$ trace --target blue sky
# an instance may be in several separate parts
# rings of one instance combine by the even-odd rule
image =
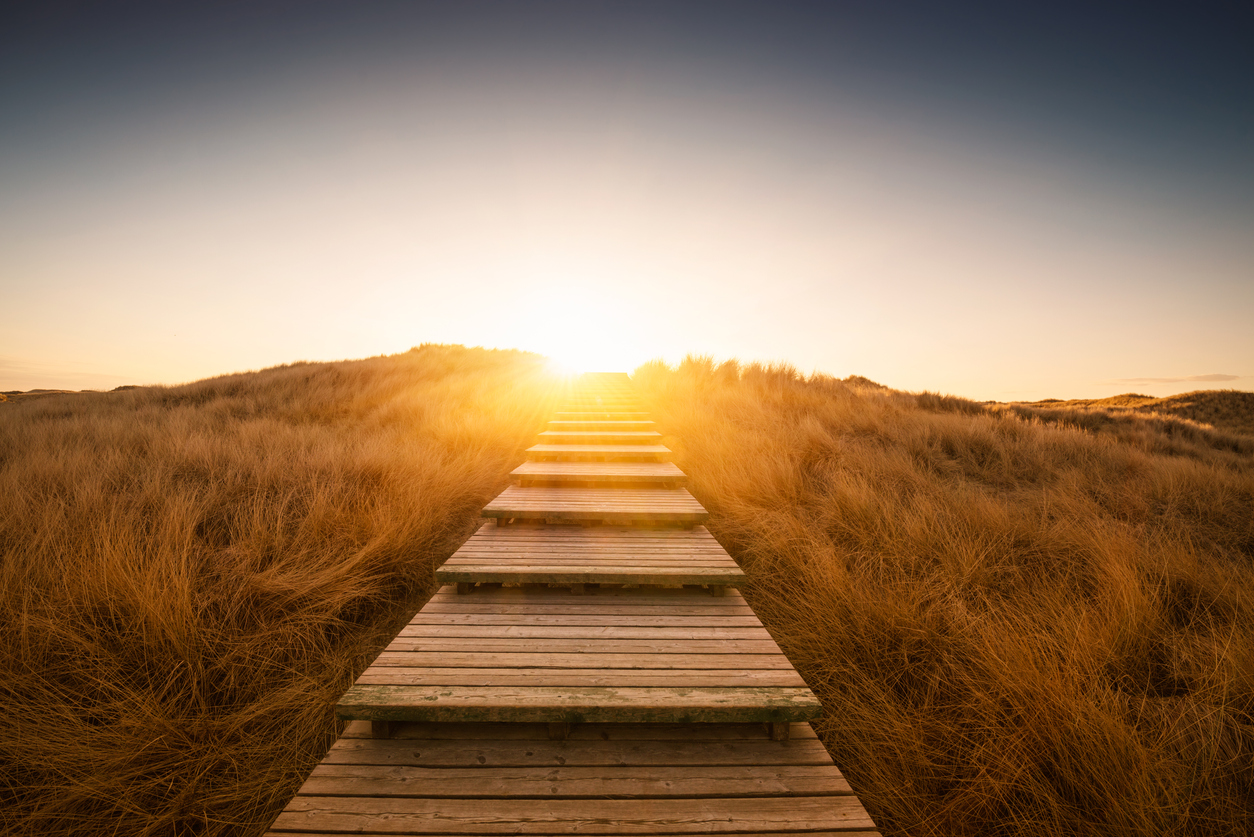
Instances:
[[[629,369],[648,358],[698,354],[792,363],[803,371],[864,375],[894,387],[1002,400],[1254,386],[1254,25],[1239,4],[1141,5],[853,3],[268,3],[45,5],[0,20],[0,390],[176,382],[292,361],[366,357],[432,341],[533,349],[577,365]]]

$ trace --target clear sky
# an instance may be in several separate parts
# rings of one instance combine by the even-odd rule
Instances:
[[[863,375],[893,387],[1005,400],[1254,387],[1254,19],[1245,3],[1131,4],[901,3],[331,3],[271,1],[263,3],[89,4],[50,2],[0,18],[0,390],[179,382],[293,361],[366,357],[432,341],[531,349],[589,368],[630,369],[646,359],[697,354],[791,363],[804,372]]]

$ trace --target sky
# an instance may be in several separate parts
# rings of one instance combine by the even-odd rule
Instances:
[[[0,12],[0,391],[174,383],[290,362],[368,357],[431,342],[536,350],[572,368],[625,371],[656,357],[673,363],[687,354],[791,364],[802,372],[865,376],[894,388],[1004,401],[1254,387],[1254,14],[1245,3],[1011,3],[463,2],[49,3]]]

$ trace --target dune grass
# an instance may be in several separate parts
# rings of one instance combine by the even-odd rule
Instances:
[[[690,358],[675,368],[652,362],[633,376],[697,498],[712,512],[709,527],[746,569],[750,602],[825,705],[819,733],[884,833],[908,835],[1235,835],[1254,831],[1254,450],[1251,440],[1170,418],[982,405],[954,397],[893,392],[863,379],[803,378],[790,369]]]
[[[53,835],[259,834],[287,801],[336,735],[333,702],[431,590],[432,568],[460,543],[554,408],[555,386],[536,355],[425,345],[406,354],[343,363],[299,364],[174,387],[60,396],[0,406],[0,760],[0,833]]]
[[[1190,427],[1222,434],[1254,437],[1254,392],[1230,390],[1201,390],[1161,398],[1131,393],[1100,399],[1061,401],[1055,399],[1003,406],[1017,411],[1034,411],[1040,414],[1060,414],[1073,417],[1080,416],[1093,420],[1103,417],[1113,420],[1141,417],[1152,420],[1163,433],[1183,432],[1187,435]],[[1254,438],[1245,439],[1245,445],[1254,445]]]
[[[1254,789],[1254,441],[1183,418],[1053,404],[988,406],[946,396],[898,393],[861,378],[800,377],[792,369],[696,359],[674,368],[649,363],[634,378],[721,539],[750,575],[747,596],[826,707],[818,731],[887,835],[1249,834]],[[180,386],[30,399],[0,406],[0,811],[0,834],[259,834],[335,737],[332,703],[430,592],[432,567],[455,549],[552,411],[559,392],[535,356],[429,345],[402,355],[336,364],[300,364]]]

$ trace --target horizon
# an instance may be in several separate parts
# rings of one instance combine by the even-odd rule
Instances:
[[[1162,397],[1202,389],[1254,390],[1254,58],[1246,46],[1252,15],[1233,6],[1130,10],[1092,4],[1025,10],[975,2],[883,12],[875,4],[607,3],[340,4],[279,2],[264,5],[72,4],[0,15],[0,309],[0,391],[174,384],[305,360],[316,362],[394,354],[425,342],[530,350],[572,366],[632,369],[656,357],[673,364],[688,354],[792,365],[804,374],[860,375],[898,390],[943,392],[982,401],[1099,398],[1133,392]]]

